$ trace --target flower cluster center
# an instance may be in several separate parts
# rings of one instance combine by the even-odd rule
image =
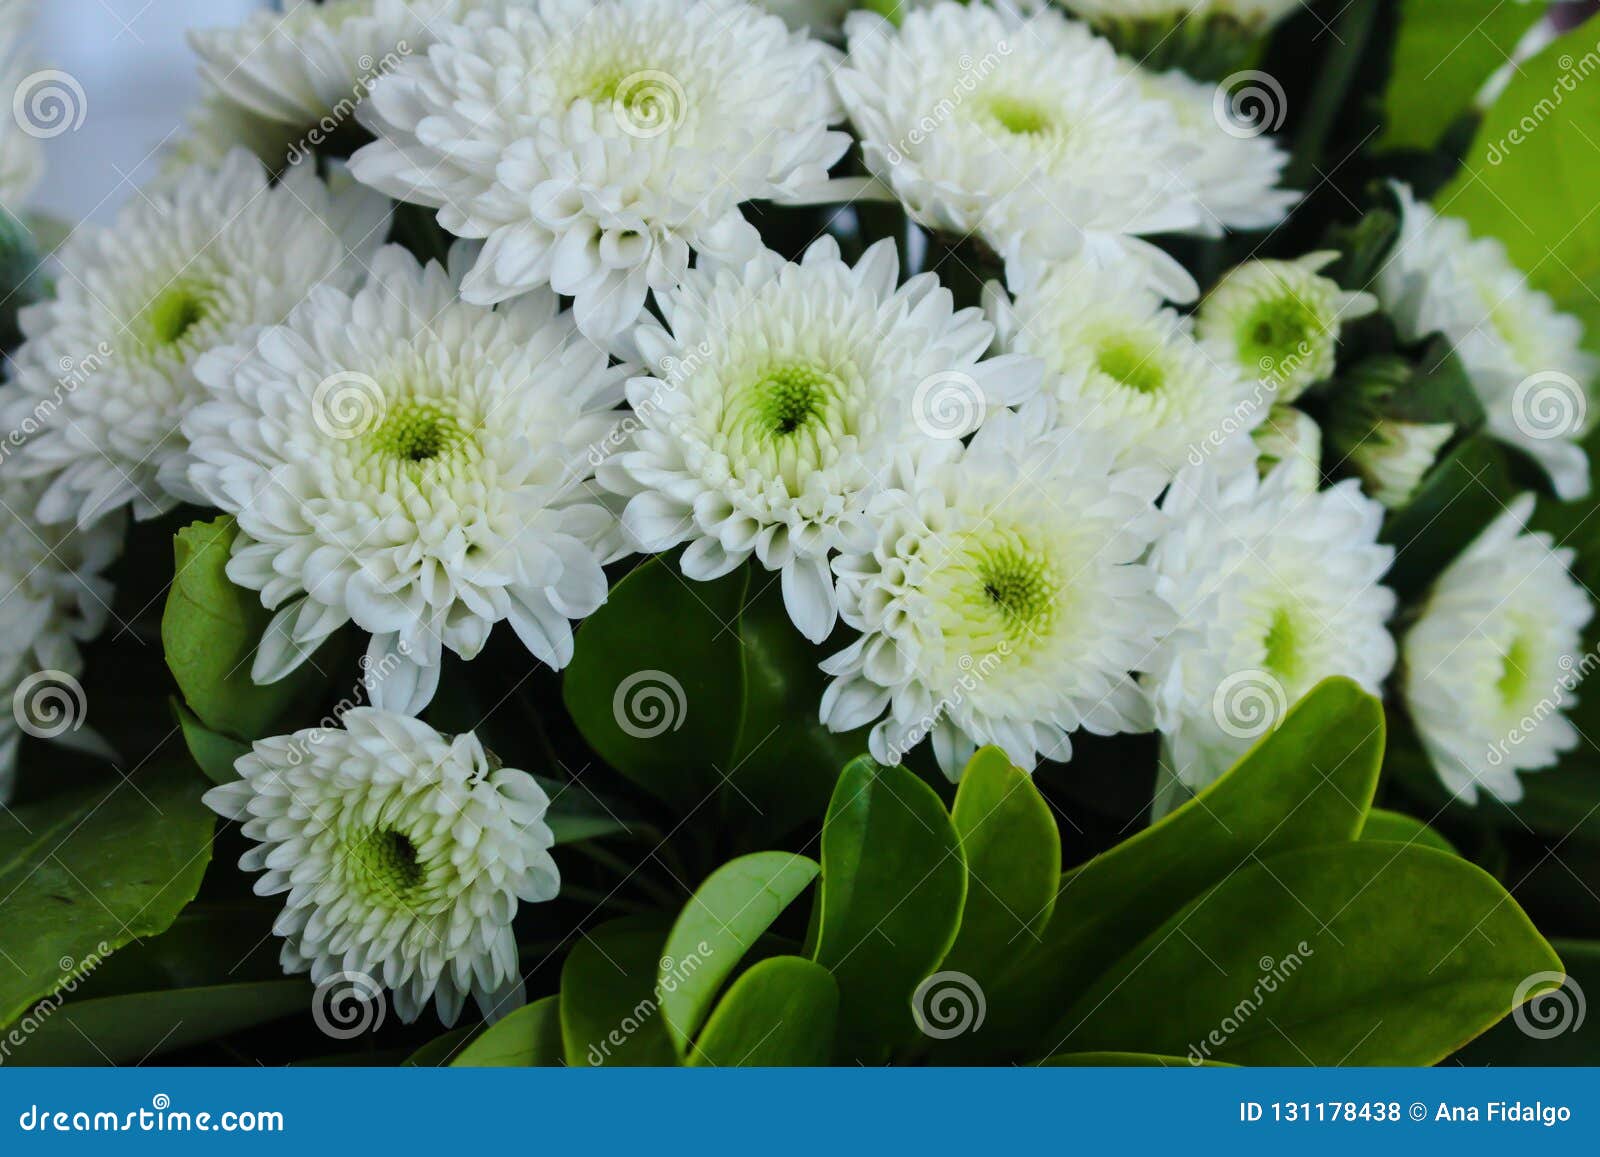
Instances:
[[[414,842],[409,835],[393,827],[380,827],[366,831],[348,842],[346,849],[348,860],[356,876],[367,888],[370,898],[380,902],[404,902],[415,895],[427,880],[427,872]]]
[[[1099,347],[1096,358],[1096,369],[1123,386],[1140,394],[1153,394],[1159,392],[1165,383],[1165,377],[1160,363],[1153,353],[1131,339],[1118,337],[1106,340]]]
[[[435,403],[424,401],[411,401],[390,411],[371,435],[373,449],[379,454],[405,462],[418,463],[429,461],[445,455],[468,439],[468,432],[457,415]]]

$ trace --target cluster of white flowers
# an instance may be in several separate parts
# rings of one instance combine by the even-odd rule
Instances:
[[[821,720],[838,732],[867,727],[873,757],[896,762],[924,741],[952,778],[979,745],[997,744],[1021,767],[1071,758],[1073,736],[1160,730],[1171,772],[1191,789],[1216,779],[1296,699],[1333,674],[1380,693],[1396,662],[1383,502],[1398,503],[1451,432],[1356,465],[1362,476],[1323,489],[1320,429],[1294,402],[1334,378],[1343,325],[1379,304],[1325,276],[1333,254],[1241,264],[1201,296],[1195,278],[1155,238],[1273,228],[1295,205],[1278,145],[1233,121],[1215,85],[1141,67],[1084,23],[1044,4],[916,3],[896,22],[858,10],[843,20],[843,50],[818,37],[851,6],[731,0],[332,0],[196,36],[205,94],[175,166],[111,227],[82,227],[62,249],[56,296],[26,311],[0,418],[23,432],[0,465],[0,502],[19,513],[0,541],[1,688],[40,664],[76,671],[75,644],[98,629],[126,510],[147,519],[188,500],[232,514],[239,528],[227,574],[273,612],[250,673],[274,683],[350,624],[369,637],[370,706],[346,713],[343,729],[262,739],[206,801],[243,825],[262,894],[285,894],[283,966],[320,980],[349,969],[382,979],[409,1020],[433,1001],[450,1021],[470,994],[492,1015],[520,999],[512,916],[558,890],[544,794],[526,773],[500,768],[471,733],[446,738],[415,718],[434,698],[447,652],[470,661],[503,619],[535,659],[561,669],[574,655],[573,625],[604,603],[611,561],[683,547],[675,565],[701,582],[754,562],[777,574],[794,627],[826,651]],[[1513,794],[1516,770],[1547,766],[1571,740],[1558,693],[1537,734],[1500,761],[1472,759],[1486,728],[1526,715],[1575,642],[1589,605],[1521,507],[1446,571],[1405,643],[1404,690],[1430,752],[1454,790]],[[1473,241],[1408,198],[1405,232],[1379,289],[1408,342],[1442,331],[1457,343],[1499,433],[1541,457],[1563,493],[1579,489],[1572,441],[1516,436],[1515,376],[1556,369],[1588,385],[1576,325],[1523,286],[1491,243]],[[1004,263],[979,307],[963,308],[931,271],[903,277],[899,247],[822,234],[786,256],[764,248],[752,202],[839,204],[857,195],[895,200],[915,222]],[[1260,32],[1294,2],[1091,4],[1067,5],[1093,21],[1203,13]],[[392,198],[431,211],[455,242],[443,264],[389,243]],[[835,176],[854,140],[870,176]],[[16,737],[0,732],[0,777]]]

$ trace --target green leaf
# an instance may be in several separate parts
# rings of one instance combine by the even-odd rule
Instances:
[[[1396,547],[1396,559],[1384,581],[1407,600],[1418,598],[1439,574],[1509,503],[1517,491],[1511,480],[1503,451],[1485,435],[1464,439],[1457,448],[1440,461],[1424,477],[1410,503],[1387,518],[1379,539]]]
[[[984,1027],[951,1044],[961,1054],[1025,1051],[1042,1030],[1041,1013],[1065,1008],[1079,992],[1178,909],[1244,863],[1294,848],[1357,837],[1376,788],[1385,735],[1382,705],[1349,679],[1333,678],[1315,687],[1221,779],[1158,823],[1062,877],[1057,902],[1042,945],[1019,960],[989,992],[988,1017]]]
[[[662,955],[657,983],[661,994],[661,1011],[678,1052],[686,1052],[691,1039],[701,1027],[723,982],[732,974],[744,956],[786,907],[810,885],[820,871],[817,863],[807,857],[784,852],[764,852],[741,857],[716,870],[695,892],[674,923]]]
[[[1088,1052],[1084,1053],[1059,1054],[1038,1063],[1043,1067],[1144,1067],[1187,1068],[1196,1066],[1196,1062],[1184,1057],[1128,1052]],[[1198,1064],[1205,1067],[1234,1067],[1218,1062],[1201,1060]]]
[[[174,576],[162,618],[161,635],[165,658],[189,706],[206,728],[242,739],[259,738],[273,733],[273,724],[299,699],[308,695],[323,682],[314,665],[308,662],[280,682],[263,686],[253,683],[250,672],[256,646],[271,618],[256,593],[236,586],[225,573],[237,529],[232,517],[220,517],[208,522],[195,522],[174,536]]]
[[[1451,215],[1465,219],[1476,234],[1497,237],[1534,287],[1550,294],[1561,308],[1577,315],[1585,324],[1589,348],[1600,348],[1600,299],[1592,288],[1600,282],[1600,217],[1593,213],[1593,190],[1600,182],[1600,153],[1581,142],[1600,117],[1600,87],[1586,83],[1572,68],[1572,61],[1593,51],[1593,27],[1587,24],[1563,36],[1517,68],[1514,78],[1486,115],[1468,151],[1462,172],[1435,200]]]
[[[676,1066],[678,1058],[660,1011],[656,977],[668,930],[665,920],[649,916],[623,918],[607,923],[584,935],[567,957],[562,970],[560,998],[561,1031],[566,1062],[572,1066]]]
[[[815,960],[831,970],[841,993],[839,1059],[876,1062],[916,1031],[909,1000],[917,984],[937,967],[955,941],[967,888],[966,868],[959,839],[938,796],[912,773],[901,767],[882,768],[864,757],[849,763],[839,778],[822,832],[821,914]]]
[[[1458,118],[1469,112],[1479,91],[1506,62],[1530,27],[1545,13],[1542,4],[1510,3],[1505,0],[1402,0],[1390,82],[1385,97],[1385,130],[1380,142],[1382,147],[1431,149]]]
[[[449,1062],[451,1067],[545,1067],[563,1064],[563,1045],[559,996],[549,996],[521,1007],[485,1029]]]
[[[828,681],[818,665],[832,651],[813,645],[794,627],[785,609],[777,576],[754,573],[739,625],[746,697],[738,749],[723,796],[729,822],[747,831],[749,844],[764,847],[801,823],[824,815],[841,767],[850,759],[866,750],[868,728],[837,735],[822,724],[817,709]]]
[[[190,754],[199,768],[213,783],[222,784],[233,782],[239,778],[234,766],[237,759],[251,751],[251,745],[210,730],[181,701],[174,697],[169,702],[180,727]]]
[[[1503,888],[1484,872],[1458,857],[1427,848],[1361,841],[1292,851],[1240,869],[1159,927],[1082,994],[1049,1036],[1074,1051],[1134,1049],[1245,1064],[1366,1066],[1435,1064],[1509,1013],[1519,986],[1532,974],[1561,968],[1558,957]]]
[[[0,820],[0,928],[4,929],[7,964],[0,971],[0,1026],[12,1021],[37,999],[82,974],[120,945],[164,931],[195,895],[211,855],[212,813],[200,803],[201,785],[188,767],[164,765],[108,788],[103,785],[5,813]]]
[[[1594,1066],[1600,1063],[1600,1018],[1590,1017],[1586,997],[1600,992],[1600,941],[1558,940],[1552,944],[1562,959],[1565,973],[1571,978],[1558,989],[1544,989],[1514,1014],[1458,1052],[1453,1060],[1464,1065],[1525,1066]]]
[[[586,741],[612,766],[642,788],[685,811],[699,806],[719,785],[732,760],[743,699],[737,620],[747,575],[743,568],[722,579],[701,584],[682,577],[658,556],[638,567],[613,588],[606,603],[585,621],[577,635],[574,656],[564,675],[562,698]]]
[[[312,988],[304,979],[279,980],[141,993],[68,1003],[42,1016],[44,1006],[29,1012],[14,1028],[23,1039],[6,1060],[31,1065],[95,1065],[139,1062],[304,1011],[311,1006]]]
[[[968,870],[968,889],[957,940],[941,968],[965,973],[983,986],[992,984],[1011,961],[1038,943],[1055,906],[1061,863],[1061,844],[1058,830],[1049,808],[1028,774],[1015,767],[1000,749],[989,746],[977,752],[963,771],[952,812],[952,821],[963,848]]]
[[[716,1007],[687,1062],[691,1066],[819,1066],[827,1064],[832,1053],[840,995],[832,973],[819,965],[797,956],[779,956],[760,961],[736,979]]]
[[[550,800],[546,820],[558,846],[630,833],[638,822],[623,803],[603,799],[578,780],[560,780],[541,775],[533,776]]]
[[[421,1046],[403,1061],[404,1067],[447,1067],[479,1030],[479,1025],[469,1025],[449,1031]]]
[[[1419,820],[1401,813],[1374,808],[1369,813],[1360,835],[1361,840],[1388,842],[1430,847],[1447,853],[1456,854],[1456,850],[1451,843],[1431,827]]]

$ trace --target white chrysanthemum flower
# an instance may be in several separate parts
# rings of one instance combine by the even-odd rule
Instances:
[[[1346,291],[1320,272],[1339,257],[1335,252],[1317,252],[1293,261],[1265,260],[1245,262],[1227,273],[1200,303],[1195,329],[1201,340],[1239,368],[1241,373],[1260,382],[1281,402],[1292,402],[1310,387],[1329,379],[1334,373],[1342,325],[1376,311],[1378,301],[1370,293]]]
[[[1377,293],[1405,340],[1419,341],[1436,332],[1450,338],[1486,411],[1488,432],[1531,456],[1548,473],[1557,495],[1568,501],[1585,496],[1589,489],[1589,463],[1577,440],[1592,426],[1591,392],[1600,364],[1582,348],[1583,328],[1577,318],[1559,311],[1548,296],[1531,288],[1524,274],[1513,266],[1502,243],[1492,238],[1473,238],[1465,221],[1439,216],[1404,187],[1396,187],[1402,208],[1401,233],[1377,280]]]
[[[1361,478],[1369,494],[1386,507],[1397,509],[1408,504],[1425,476],[1438,459],[1439,452],[1455,433],[1456,427],[1450,423],[1423,423],[1380,418],[1345,452],[1347,459]]]
[[[868,550],[837,558],[841,617],[862,637],[821,665],[834,679],[823,696],[820,716],[830,729],[844,732],[873,722],[869,750],[882,763],[893,763],[930,735],[939,765],[954,780],[978,745],[997,744],[1020,767],[1032,769],[1039,759],[1070,759],[1070,733],[1082,729],[1101,735],[1150,729],[1150,708],[1133,680],[1172,623],[1171,610],[1152,592],[1153,576],[1141,562],[1163,522],[1152,504],[1165,479],[1153,469],[1118,470],[1108,445],[1060,430],[1044,432],[1025,415],[1007,413],[990,420],[964,449],[957,441],[934,441],[901,456],[870,511],[877,542]]]
[[[120,553],[125,523],[121,517],[106,518],[87,530],[37,524],[31,516],[44,485],[39,480],[20,479],[0,465],[0,695],[0,805],[11,799],[20,726],[24,719],[34,720],[33,734],[68,738],[67,728],[82,725],[81,711],[61,698],[64,679],[75,679],[84,669],[78,645],[97,637],[110,612],[113,591],[103,572]],[[30,693],[23,683],[33,677],[37,689]]]
[[[1322,434],[1317,422],[1309,415],[1293,406],[1280,404],[1272,407],[1265,421],[1253,430],[1253,439],[1259,456],[1257,462],[1258,472],[1265,476],[1283,464],[1289,474],[1291,487],[1306,493],[1316,491],[1321,485]]]
[[[305,971],[317,985],[344,972],[358,974],[393,990],[397,1014],[410,1023],[433,1001],[446,1025],[454,1022],[469,995],[490,1019],[504,1014],[524,1001],[513,922],[520,901],[547,902],[559,893],[559,872],[549,852],[555,840],[545,820],[549,799],[531,774],[497,765],[472,732],[448,738],[418,720],[368,707],[346,711],[342,730],[310,729],[257,741],[234,765],[242,779],[207,791],[204,802],[223,817],[242,822],[242,834],[255,844],[238,861],[243,870],[263,873],[253,887],[258,896],[287,895],[273,931],[286,939],[279,958],[287,974]]]
[[[425,51],[441,30],[457,20],[472,0],[291,0],[286,11],[257,11],[239,26],[190,30],[189,43],[199,58],[204,92],[199,110],[191,121],[191,139],[180,146],[182,155],[203,158],[228,150],[226,132],[233,131],[232,143],[260,147],[258,154],[270,169],[282,168],[291,150],[344,156],[369,138],[353,117],[374,82],[408,57]]]
[[[1145,96],[1167,103],[1196,155],[1181,177],[1200,208],[1202,219],[1192,232],[1216,238],[1227,230],[1256,231],[1270,229],[1280,224],[1299,200],[1300,193],[1278,187],[1289,156],[1268,133],[1269,126],[1256,125],[1217,85],[1198,81],[1179,70],[1156,73],[1127,61]]]
[[[1526,522],[1534,508],[1533,495],[1524,495],[1503,512],[1439,577],[1417,621],[1403,642],[1404,691],[1411,718],[1440,779],[1461,801],[1476,803],[1480,786],[1500,801],[1517,802],[1524,792],[1516,773],[1549,767],[1578,743],[1579,733],[1563,712],[1574,703],[1574,689],[1588,672],[1589,656],[1582,656],[1582,631],[1593,614],[1588,597],[1568,572],[1574,551],[1554,548],[1549,534],[1526,532]]]
[[[921,225],[963,236],[975,234],[1006,260],[1013,288],[1082,251],[1102,266],[1133,262],[1172,300],[1192,300],[1198,288],[1183,266],[1142,237],[1199,228],[1204,218],[1182,177],[1196,155],[1168,102],[1145,97],[1109,45],[1053,9],[1022,20],[981,4],[944,3],[907,14],[899,30],[877,15],[855,12],[846,21],[850,58],[835,80],[862,140],[863,155],[876,176],[891,187]]]
[[[33,66],[23,46],[34,14],[32,0],[0,0],[0,90],[13,95],[13,115],[0,115],[0,209],[19,216],[25,200],[35,189],[44,172],[44,158],[40,134],[28,131],[29,99],[43,99],[44,87],[23,88]],[[23,102],[19,114],[16,102]]]
[[[1343,674],[1376,694],[1393,666],[1396,648],[1385,624],[1395,608],[1395,595],[1380,583],[1395,552],[1376,541],[1385,511],[1350,480],[1323,491],[1305,492],[1287,464],[1261,478],[1253,468],[1225,473],[1207,468],[1184,471],[1171,488],[1161,508],[1175,523],[1150,555],[1159,593],[1176,609],[1181,627],[1167,640],[1146,681],[1172,769],[1183,783],[1197,790],[1218,778],[1294,703],[1325,678]]]
[[[808,638],[821,643],[834,627],[838,610],[828,558],[837,549],[863,550],[872,540],[866,508],[898,450],[929,438],[957,439],[974,431],[990,408],[1024,401],[1038,389],[1039,365],[1024,358],[981,359],[994,334],[978,309],[955,311],[951,294],[926,273],[897,288],[899,266],[893,241],[878,242],[851,268],[832,238],[814,242],[798,265],[767,251],[741,269],[692,270],[681,288],[659,297],[671,331],[651,322],[635,338],[656,376],[630,381],[627,393],[639,427],[630,448],[602,469],[602,482],[629,498],[622,523],[644,550],[663,551],[687,540],[682,566],[689,577],[706,581],[726,573],[754,554],[766,568],[780,571],[789,616]]]
[[[487,305],[546,284],[575,299],[574,312],[584,333],[606,340],[637,321],[649,290],[665,291],[683,279],[691,249],[716,257],[741,260],[760,249],[759,235],[740,213],[742,201],[801,198],[827,183],[827,170],[847,149],[849,138],[826,127],[842,118],[826,72],[834,51],[740,0],[539,0],[532,4],[499,0],[446,31],[425,59],[413,59],[377,83],[360,116],[381,137],[351,158],[358,178],[402,200],[437,207],[441,226],[460,237],[487,239],[481,255],[462,287],[466,300]]]
[[[347,621],[371,633],[367,685],[374,705],[411,714],[428,704],[438,686],[442,646],[469,660],[479,652],[495,624],[506,619],[536,658],[558,669],[572,658],[571,621],[595,611],[608,593],[602,562],[618,545],[614,515],[590,493],[591,451],[610,437],[629,366],[608,367],[605,353],[579,336],[551,293],[534,293],[497,310],[460,302],[450,276],[435,263],[424,269],[403,249],[391,245],[377,254],[369,282],[353,296],[325,287],[250,345],[222,349],[202,360],[197,373],[212,393],[184,422],[194,461],[189,479],[205,500],[236,516],[240,531],[227,572],[276,611],[256,654],[251,676],[263,684],[283,678]]]
[[[387,203],[354,184],[335,194],[303,167],[272,187],[258,161],[240,149],[217,170],[194,169],[166,194],[136,199],[109,226],[85,224],[60,248],[56,297],[22,310],[19,320],[27,343],[19,357],[18,394],[10,411],[48,413],[46,428],[17,452],[7,467],[29,476],[52,476],[36,510],[40,520],[89,522],[108,511],[129,504],[140,519],[154,516],[177,505],[185,443],[179,428],[185,413],[204,393],[194,376],[194,363],[208,350],[245,336],[261,325],[279,322],[317,283],[351,285],[382,239]]]
[[[1188,322],[1162,302],[1129,267],[1100,270],[1085,262],[1059,264],[1012,302],[995,284],[985,288],[985,303],[996,326],[998,348],[1040,358],[1050,372],[1044,390],[1054,398],[1058,424],[1119,448],[1126,463],[1155,466],[1169,474],[1202,457],[1253,457],[1247,431],[1263,419],[1269,406],[1253,395],[1260,393],[1226,360],[1215,357],[1195,340]]]

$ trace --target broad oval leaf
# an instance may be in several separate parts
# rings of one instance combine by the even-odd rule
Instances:
[[[1552,945],[1561,957],[1567,978],[1559,988],[1545,988],[1514,1012],[1513,1016],[1472,1042],[1451,1059],[1463,1065],[1524,1066],[1600,1066],[1600,1018],[1587,1009],[1587,997],[1600,992],[1600,941],[1556,940]]]
[[[1221,1062],[1201,1060],[1197,1062],[1188,1058],[1147,1053],[1121,1052],[1088,1052],[1082,1053],[1059,1054],[1039,1062],[1040,1067],[1151,1067],[1174,1068],[1205,1067],[1235,1067]]]
[[[217,784],[231,783],[240,778],[234,766],[237,759],[251,751],[251,745],[207,728],[190,709],[174,697],[171,705],[191,757],[208,779]]]
[[[479,1030],[477,1024],[455,1028],[428,1042],[409,1055],[402,1063],[407,1067],[447,1067]]]
[[[785,852],[763,852],[741,857],[719,868],[696,890],[674,923],[660,960],[657,980],[666,1027],[680,1053],[687,1051],[690,1042],[703,1023],[722,984],[781,912],[813,882],[820,869],[815,860]]]
[[[666,921],[653,915],[614,920],[585,933],[569,954],[562,968],[560,999],[561,1036],[568,1066],[673,1066],[679,1061],[659,1009],[660,992],[655,982],[668,930]]]
[[[1082,994],[1050,1033],[1051,1052],[1132,1049],[1253,1065],[1432,1065],[1484,1031],[1530,994],[1519,989],[1531,975],[1561,970],[1561,962],[1521,909],[1493,878],[1461,858],[1428,848],[1360,841],[1292,851],[1240,869],[1151,933]]]
[[[943,804],[933,790],[903,767],[881,767],[865,757],[847,765],[836,786],[822,832],[821,913],[814,959],[832,971],[841,995],[838,1058],[875,1063],[916,1032],[909,1001],[917,984],[937,967],[955,941],[967,888],[967,875],[961,845]]]
[[[686,1063],[691,1066],[731,1067],[818,1066],[827,1064],[832,1053],[840,996],[832,973],[818,964],[797,956],[779,956],[760,961],[736,979],[713,1011]]]
[[[546,1067],[562,1065],[564,1055],[559,996],[548,996],[515,1010],[483,1030],[447,1062],[452,1067]]]
[[[1369,813],[1359,838],[1365,840],[1417,845],[1455,854],[1456,850],[1450,842],[1433,828],[1409,815],[1373,807]]]

